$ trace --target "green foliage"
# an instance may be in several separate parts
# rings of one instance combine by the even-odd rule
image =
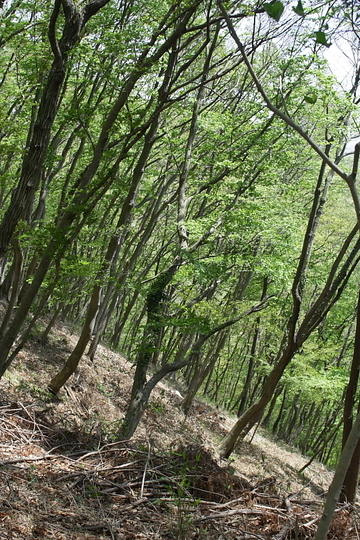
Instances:
[[[331,45],[332,44],[328,42],[326,34],[322,31],[316,31],[315,33],[316,43],[322,44],[323,45],[327,47],[330,47]]]
[[[298,15],[302,17],[306,16],[305,15],[304,9],[301,0],[298,0],[297,6],[295,7],[293,7],[293,11]]]
[[[263,3],[263,7],[270,17],[271,17],[277,21],[279,21],[284,10],[284,6],[282,2],[278,0],[274,1],[276,2],[267,3],[269,2]]]
[[[184,338],[196,339],[260,302],[264,288],[272,297],[264,310],[250,315],[204,345],[197,362],[217,360],[207,382],[208,393],[221,404],[235,408],[253,362],[246,405],[257,399],[264,380],[281,353],[293,307],[292,288],[321,163],[303,140],[264,106],[264,101],[237,51],[232,48],[216,4],[138,0],[130,3],[108,3],[87,25],[78,44],[68,55],[65,83],[62,87],[34,198],[24,211],[16,230],[23,258],[19,289],[32,283],[43,256],[52,260],[31,308],[40,306],[46,292],[50,294],[42,313],[50,314],[59,305],[71,320],[83,320],[94,285],[101,288],[99,303],[107,338],[134,357],[144,344],[141,333],[151,331],[147,350],[158,363],[174,361]],[[331,140],[330,158],[336,160],[349,132],[355,131],[358,113],[351,94],[340,90],[321,56],[325,47],[337,41],[336,32],[351,29],[349,8],[338,3],[311,2],[311,10],[300,0],[290,4],[283,2],[240,2],[233,11],[243,21],[237,30],[268,98],[322,148]],[[21,0],[8,15],[0,18],[0,212],[2,217],[9,205],[32,133],[41,127],[34,125],[54,57],[47,34],[53,5],[45,0],[35,4]],[[332,403],[340,401],[348,372],[353,336],[352,324],[358,277],[356,272],[339,300],[288,369],[284,382],[290,400],[299,394],[299,403],[320,401],[320,395]],[[331,266],[355,220],[349,195],[334,179],[314,243],[300,311],[300,321],[327,280]],[[184,220],[189,248],[179,251],[179,178],[184,179]],[[195,9],[187,25],[168,41],[189,9]],[[12,276],[12,249],[8,250],[4,275]],[[111,239],[118,245],[110,260],[105,261]],[[148,138],[149,128],[157,118],[158,128],[152,139]],[[65,15],[61,12],[57,25],[59,36]],[[349,173],[352,164],[344,160],[339,163]],[[149,402],[155,413],[162,404]],[[62,221],[71,215],[68,226],[61,228]],[[174,276],[168,271],[178,265]],[[149,150],[146,160],[139,160]]]

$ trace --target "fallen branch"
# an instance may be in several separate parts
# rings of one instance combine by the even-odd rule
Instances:
[[[197,519],[196,521],[203,521],[211,519],[224,518],[234,515],[238,514],[255,515],[263,515],[263,511],[259,510],[255,510],[250,508],[237,508],[239,509],[228,510],[230,511],[211,514]]]

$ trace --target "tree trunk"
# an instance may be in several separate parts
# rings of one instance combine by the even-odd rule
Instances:
[[[117,231],[122,231],[118,234],[114,234],[110,240],[102,267],[96,277],[86,318],[80,337],[73,351],[67,360],[61,371],[52,379],[49,385],[49,389],[52,393],[57,394],[61,388],[76,369],[87,346],[93,332],[95,320],[98,312],[100,299],[100,294],[104,277],[113,259],[118,256],[123,236],[123,230],[129,223],[134,202],[136,192],[145,169],[146,162],[153,144],[158,124],[159,115],[157,115],[153,122],[149,131],[145,138],[143,149],[136,167],[134,171],[133,178],[116,227]]]
[[[350,432],[344,447],[337,466],[335,472],[333,480],[329,488],[324,510],[315,536],[315,540],[326,540],[327,535],[341,490],[344,483],[345,476],[349,468],[354,451],[360,440],[360,413],[359,413]]]
[[[93,291],[85,323],[82,330],[81,334],[76,346],[61,370],[51,381],[48,388],[53,394],[57,394],[60,389],[74,372],[78,365],[82,355],[90,338],[92,331],[92,324],[98,308],[98,299],[100,288],[100,286],[96,286]]]
[[[228,458],[232,452],[239,438],[243,432],[248,432],[256,423],[260,421],[267,405],[271,400],[277,385],[288,365],[296,352],[296,344],[290,344],[282,356],[269,375],[264,385],[260,399],[251,406],[237,421],[228,435],[224,438],[220,444],[219,451],[222,457]]]
[[[360,459],[360,439],[356,446],[346,474],[344,480],[341,492],[340,499],[341,502],[345,502],[354,503],[356,498],[357,491],[358,485],[359,469]],[[360,415],[360,404],[359,402],[358,413]]]
[[[69,1],[56,0],[50,20],[48,34],[50,43],[55,57],[46,82],[34,125],[30,127],[28,142],[23,161],[20,178],[18,184],[13,192],[10,203],[0,224],[0,259],[4,258],[17,224],[24,212],[29,212],[29,205],[32,204],[33,198],[38,187],[50,139],[51,130],[57,113],[60,93],[65,79],[66,71],[66,63],[68,54],[80,39],[81,32],[87,21],[110,0],[101,0],[93,1],[86,5],[80,14],[73,3]],[[56,24],[59,17],[60,9],[62,2],[65,20],[62,36],[58,43],[56,35]]]
[[[276,402],[283,389],[281,385],[278,385],[275,391],[268,410],[266,416],[263,421],[263,426],[268,428],[269,426],[271,417],[276,404]],[[273,430],[274,432],[274,427]]]
[[[347,439],[352,427],[353,422],[354,408],[359,377],[360,363],[360,293],[359,291],[357,311],[357,317],[354,348],[349,381],[346,391],[343,415],[343,424],[342,447],[344,448]],[[360,450],[360,442],[356,448],[348,470],[346,474],[340,500],[343,502],[348,502],[352,503],[356,500],[357,482],[359,472]],[[360,402],[359,407],[358,412],[360,409]]]
[[[254,369],[255,357],[256,352],[260,333],[260,317],[258,317],[255,322],[255,326],[253,338],[250,353],[250,358],[246,378],[239,400],[240,401],[237,413],[238,417],[242,415],[244,411],[248,396],[252,379]],[[263,299],[266,296],[268,287],[268,279],[266,276],[263,281],[263,289],[261,298]]]
[[[48,336],[56,321],[60,313],[63,308],[63,304],[59,302],[59,304],[56,308],[47,326],[42,334],[41,338],[41,342],[44,346],[46,344],[48,340]]]
[[[217,359],[215,354],[213,358],[206,366],[200,366],[195,372],[193,376],[187,392],[185,397],[181,405],[183,410],[186,415],[188,414],[192,403],[198,390],[205,379],[207,375],[213,367]],[[189,364],[193,363],[193,361],[199,357],[201,350],[202,345],[204,344],[207,338],[205,335],[201,335],[194,345],[191,351]]]
[[[6,312],[1,324],[0,331],[0,336],[3,336],[9,322],[13,313],[13,310],[17,300],[20,286],[20,279],[22,266],[23,256],[21,249],[20,244],[17,238],[13,238],[12,243],[14,250],[14,257],[12,270],[13,274],[13,281],[10,299]]]
[[[117,435],[120,440],[127,440],[132,437],[138,425],[149,398],[151,392],[158,382],[170,373],[178,370],[185,366],[188,360],[184,360],[163,366],[159,371],[154,374],[151,378],[142,388],[138,387],[133,393],[126,413],[121,427]]]
[[[52,263],[52,256],[47,253],[44,256],[41,262],[30,286],[25,294],[21,304],[18,308],[12,321],[9,325],[4,335],[0,341],[0,378],[8,368],[10,364],[8,361],[8,354],[28,313],[33,302],[39,290],[47,272]]]

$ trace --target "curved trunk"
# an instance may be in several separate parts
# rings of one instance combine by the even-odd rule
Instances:
[[[157,372],[150,379],[142,388],[138,387],[133,393],[127,411],[120,429],[117,435],[120,440],[130,439],[134,433],[138,425],[149,398],[151,392],[158,382],[170,373],[178,370],[187,365],[188,360],[182,360],[184,361],[175,362],[164,366]]]
[[[74,372],[76,369],[89,340],[92,332],[93,322],[97,312],[100,292],[100,286],[97,285],[94,289],[91,299],[85,323],[82,329],[81,334],[76,346],[61,370],[50,382],[48,388],[53,394],[57,394],[60,389]]]
[[[238,440],[241,435],[245,436],[256,423],[260,421],[267,405],[271,400],[277,385],[283,374],[286,368],[292,359],[297,349],[297,347],[295,343],[289,345],[287,349],[282,356],[269,375],[264,385],[260,399],[256,402],[240,417],[226,437],[222,441],[219,448],[220,455],[223,457],[229,457],[235,447]]]

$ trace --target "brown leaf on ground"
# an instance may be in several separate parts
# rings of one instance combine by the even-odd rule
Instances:
[[[27,540],[92,540],[99,539],[132,540],[193,539],[202,540],[261,539],[284,540],[313,538],[326,490],[332,476],[322,465],[315,462],[300,475],[297,471],[308,461],[291,447],[273,442],[261,430],[239,445],[231,460],[220,461],[215,450],[221,438],[230,428],[235,419],[221,411],[216,411],[204,402],[196,401],[187,420],[180,410],[181,400],[170,383],[160,383],[154,391],[135,437],[129,443],[117,442],[114,437],[123,416],[130,393],[134,367],[122,357],[100,345],[94,364],[84,357],[78,370],[55,399],[47,394],[46,386],[77,341],[66,326],[59,325],[46,347],[34,338],[19,355],[0,383],[0,539]],[[345,505],[338,508],[329,535],[334,540],[358,540],[359,507],[350,508]]]

